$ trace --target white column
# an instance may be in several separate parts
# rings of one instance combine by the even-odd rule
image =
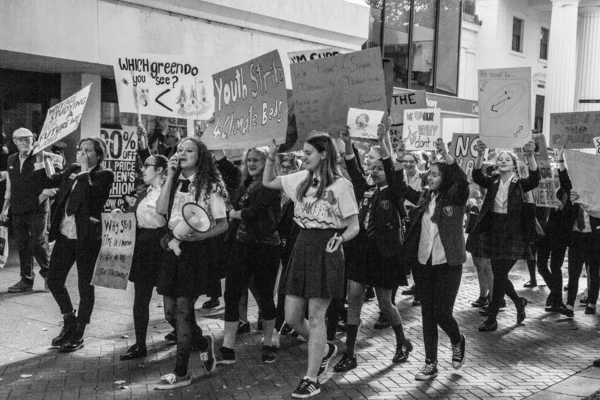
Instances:
[[[575,92],[576,68],[577,54],[576,50],[578,7],[580,0],[552,0],[552,9],[549,44],[548,68],[543,127],[543,132],[548,140],[549,136],[550,114],[558,112],[573,112]]]
[[[579,104],[579,99],[593,99],[600,100],[600,6],[591,6],[579,8],[579,15],[577,39],[578,40],[577,53],[577,73],[575,97],[575,111],[595,111],[600,110],[600,103]]]

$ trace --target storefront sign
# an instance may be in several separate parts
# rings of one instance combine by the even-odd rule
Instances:
[[[382,111],[387,111],[387,105],[384,76],[380,48],[373,48],[367,50],[293,64],[291,68],[296,121],[298,133],[298,141],[295,148],[302,148],[309,132],[314,130],[327,132],[336,137],[346,126],[349,108],[367,109]]]
[[[575,149],[592,148],[596,147],[593,140],[594,137],[600,136],[600,111],[592,112],[556,113],[550,114],[550,135],[552,146],[556,148]]]
[[[49,109],[41,132],[38,139],[38,144],[32,153],[36,155],[39,151],[52,145],[76,130],[80,123],[83,112],[90,92],[91,84]]]
[[[449,151],[449,153],[463,170],[466,174],[470,182],[472,181],[472,173],[475,161],[478,157],[478,153],[475,147],[479,142],[479,134],[454,133]]]
[[[573,188],[580,196],[579,202],[590,205],[596,208],[600,207],[600,156],[586,153],[569,150],[565,150],[565,154],[570,178],[572,182]]]
[[[348,114],[347,121],[347,125],[349,128],[350,137],[357,138],[378,140],[377,130],[378,132],[378,125],[382,123],[384,112],[382,111],[364,110],[360,109],[350,108]]]
[[[106,211],[121,207],[122,201],[122,196],[135,190],[136,168],[136,159],[138,148],[138,144],[136,131],[136,127],[124,127],[127,129],[119,130],[101,129],[100,136],[107,145],[107,154],[102,164],[103,168],[113,171],[114,175],[114,181],[111,189],[109,198],[105,206]]]
[[[479,121],[481,140],[490,148],[512,148],[523,147],[531,138],[531,67],[521,68],[491,69],[479,70],[479,104],[481,111]]]
[[[135,54],[118,57],[113,64],[119,102],[119,108],[121,112],[126,112],[176,118],[210,119],[214,110],[212,86],[210,75],[207,70],[210,64],[201,63],[197,57],[185,57],[169,55],[147,54]]]
[[[534,156],[536,160],[541,177],[538,187],[529,192],[528,195],[532,203],[539,207],[556,207],[558,203],[556,195],[556,189],[554,185],[554,171],[551,165],[545,138],[544,134],[534,134],[533,139],[535,143],[535,151]],[[519,172],[521,176],[529,176],[529,169],[523,156],[524,154],[522,148],[513,149],[519,158]]]
[[[414,109],[404,110],[404,121],[402,138],[406,146],[406,150],[436,150],[436,139],[442,138],[441,121],[441,113],[440,109]]]
[[[323,48],[325,49],[312,50],[308,50],[288,53],[290,63],[296,63],[318,59],[335,56],[341,54],[341,52],[334,48]]]
[[[390,112],[390,116],[392,120],[392,126],[400,126],[404,121],[404,110],[409,109],[422,109],[428,107],[426,96],[426,92],[424,90],[412,91],[404,89],[394,88],[391,104]]]
[[[209,125],[202,139],[209,149],[227,149],[246,148],[269,145],[274,138],[277,144],[284,143],[288,120],[288,106],[284,72],[279,54],[276,50],[214,75],[213,76],[215,99],[215,109],[214,124]]]
[[[102,213],[102,245],[96,263],[91,284],[95,286],[126,290],[133,257],[136,235],[136,226],[135,215],[132,213]]]

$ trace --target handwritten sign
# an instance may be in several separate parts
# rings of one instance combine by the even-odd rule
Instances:
[[[41,132],[38,139],[39,144],[33,152],[33,154],[37,154],[41,150],[59,141],[77,129],[80,123],[83,112],[90,92],[91,84],[49,109]]]
[[[334,48],[323,48],[325,49],[312,50],[308,50],[288,53],[290,63],[296,63],[318,59],[335,56],[341,54],[341,52]]]
[[[472,181],[472,173],[475,161],[478,155],[476,148],[476,146],[479,142],[479,134],[458,133],[454,133],[449,151],[450,154],[467,175],[470,181]]]
[[[552,146],[558,148],[563,146],[566,149],[596,148],[593,138],[600,135],[600,111],[594,112],[555,113],[550,114],[550,135]]]
[[[372,49],[298,63],[291,64],[292,81],[294,96],[296,123],[298,134],[298,148],[302,148],[309,132],[314,130],[327,132],[335,137],[345,128],[349,109],[354,108],[387,111],[387,105],[384,75],[379,47]]]
[[[347,124],[349,131],[350,137],[366,139],[373,139],[377,140],[378,138],[377,134],[378,126],[382,121],[384,115],[383,111],[366,110],[350,108],[348,113]]]
[[[110,210],[120,207],[123,201],[122,196],[135,190],[136,168],[136,160],[138,143],[136,131],[136,127],[125,127],[125,130],[107,129],[101,129],[100,136],[107,145],[107,154],[102,164],[103,168],[113,171],[115,177],[105,209]]]
[[[600,155],[600,136],[593,138],[593,142],[595,146],[596,150],[596,154]]]
[[[539,207],[556,207],[557,200],[556,193],[556,189],[554,185],[554,178],[555,172],[552,168],[544,134],[534,134],[533,139],[535,143],[535,149],[534,156],[536,160],[541,177],[538,187],[527,193],[531,202],[534,203]],[[523,157],[524,154],[522,148],[517,148],[513,150],[517,155],[519,161],[518,165],[520,176],[529,176],[529,169]]]
[[[102,213],[102,246],[96,262],[92,280],[92,285],[117,289],[126,290],[133,257],[133,253],[135,244],[136,228],[135,215],[132,213]]]
[[[210,65],[210,61],[204,62],[195,56],[188,58],[170,55],[146,54],[137,54],[118,57],[113,65],[117,90],[120,111],[174,118],[199,119],[210,119],[214,110],[212,86],[210,76],[204,68]]]
[[[409,109],[423,109],[428,107],[425,90],[412,91],[405,89],[394,88],[391,104],[390,113],[392,120],[392,126],[400,126],[404,121],[404,110]]]
[[[586,153],[569,150],[565,150],[565,154],[567,162],[569,174],[573,185],[573,188],[580,196],[579,202],[594,206],[595,208],[600,207],[600,156]]]
[[[497,148],[504,148],[523,147],[531,138],[531,67],[524,68],[512,68],[479,70],[478,82],[479,88],[479,106],[480,110],[479,121],[481,139],[488,147]]]
[[[228,149],[245,148],[270,145],[274,138],[277,144],[284,143],[288,117],[287,93],[285,85],[285,77],[279,54],[276,50],[214,75],[213,76],[215,99],[215,123],[209,125],[202,139],[209,149]]]
[[[441,109],[427,109],[413,109],[405,110],[403,130],[402,138],[406,146],[406,150],[436,150],[436,145],[435,143],[438,138],[442,138],[441,123]]]

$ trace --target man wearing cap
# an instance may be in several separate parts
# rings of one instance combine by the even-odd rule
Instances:
[[[8,178],[4,204],[0,218],[4,223],[8,218],[9,208],[13,219],[13,226],[18,248],[20,264],[21,280],[14,285],[8,288],[8,292],[27,292],[33,290],[34,277],[33,268],[33,257],[41,267],[40,274],[45,280],[47,275],[49,263],[48,256],[45,246],[46,241],[49,206],[48,198],[51,193],[44,193],[42,178],[34,171],[45,168],[43,162],[36,165],[36,157],[32,155],[34,136],[32,132],[25,128],[19,128],[13,134],[13,140],[18,149],[18,153],[11,155],[7,163]]]

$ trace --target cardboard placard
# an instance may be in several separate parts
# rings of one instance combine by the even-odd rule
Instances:
[[[45,121],[38,139],[38,146],[33,150],[33,154],[37,154],[39,151],[52,145],[76,130],[80,123],[90,91],[91,85],[90,84],[63,101],[50,108],[47,113]]]
[[[519,68],[491,69],[478,70],[479,100],[479,106],[480,110],[479,123],[481,139],[489,148],[516,148],[523,147],[531,138],[531,67]]]
[[[478,154],[475,147],[479,142],[479,134],[458,133],[454,133],[449,151],[450,154],[467,175],[470,182],[472,182],[472,173],[475,161],[477,158]]]
[[[344,53],[335,48],[322,48],[324,49],[309,50],[293,52],[289,52],[288,56],[290,63],[298,63],[318,59],[335,56]]]
[[[554,113],[550,114],[550,135],[552,147],[570,149],[595,148],[593,137],[600,136],[600,111],[593,112]]]
[[[105,205],[105,210],[109,211],[120,207],[123,202],[122,196],[135,190],[136,166],[138,148],[137,131],[137,127],[124,127],[127,128],[123,130],[111,129],[101,129],[100,136],[105,142],[107,146],[107,153],[105,158],[102,163],[103,168],[113,171],[115,178],[110,193],[109,198]]]
[[[551,165],[544,134],[534,134],[533,139],[535,143],[535,151],[534,156],[536,160],[541,177],[538,187],[529,192],[528,195],[532,203],[539,207],[549,207],[553,208],[557,207],[557,202],[556,189],[554,185],[554,171]],[[522,147],[514,150],[518,157],[519,161],[519,171],[521,176],[529,176],[529,170],[524,160]]]
[[[600,156],[586,153],[569,150],[565,150],[565,157],[568,166],[569,176],[572,182],[573,188],[580,196],[579,202],[588,204],[596,208],[600,207]]]
[[[394,88],[390,110],[390,116],[392,120],[392,126],[400,126],[404,121],[404,110],[409,109],[423,109],[428,107],[425,90],[412,91],[407,89]]]
[[[202,139],[209,149],[236,149],[270,145],[273,139],[279,144],[284,143],[288,120],[288,106],[284,72],[279,53],[275,50],[234,67],[213,75],[215,99],[215,111],[214,124],[208,125]]]
[[[96,263],[91,284],[95,286],[126,290],[133,257],[136,238],[136,222],[134,213],[102,213],[102,245]]]
[[[384,111],[368,110],[350,108],[348,114],[347,121],[350,137],[357,138],[378,140],[377,134],[378,126],[382,121],[384,115]]]
[[[412,109],[404,110],[404,121],[402,138],[406,146],[406,150],[437,150],[436,141],[438,138],[442,138],[441,115],[441,109]]]
[[[132,113],[152,115],[172,118],[201,119],[210,119],[214,110],[212,82],[206,68],[211,65],[211,60],[207,58],[203,60],[197,56],[192,57],[152,54],[134,54],[117,58],[113,64],[120,111]]]
[[[327,132],[336,138],[346,125],[349,108],[354,108],[387,111],[387,105],[385,85],[380,49],[373,48],[366,50],[293,64],[291,66],[292,81],[298,139],[295,148],[302,148],[306,140],[308,133],[314,130]]]

